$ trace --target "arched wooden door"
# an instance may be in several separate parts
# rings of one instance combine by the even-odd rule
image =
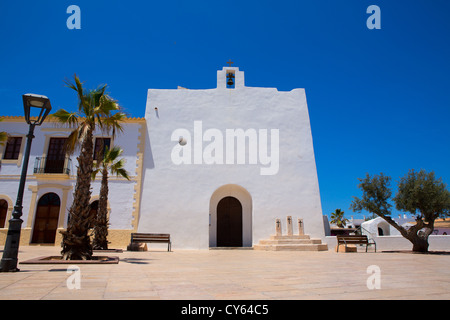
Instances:
[[[225,197],[218,202],[217,209],[217,247],[242,247],[242,206],[238,199],[231,197]]]
[[[0,201],[0,228],[5,228],[6,221],[7,217],[8,207],[8,203],[6,200],[2,199]]]
[[[58,195],[54,193],[47,193],[41,197],[39,201],[37,206],[32,239],[32,243],[54,243],[57,229],[60,209],[60,199]]]

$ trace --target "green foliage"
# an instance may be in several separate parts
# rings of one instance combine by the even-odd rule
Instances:
[[[434,221],[439,217],[444,217],[449,215],[450,211],[450,193],[446,185],[441,178],[436,179],[434,172],[427,173],[424,169],[417,172],[411,169],[404,177],[400,178],[398,185],[398,191],[396,195],[393,199],[398,210],[409,212],[416,215],[416,224],[408,229],[398,225],[390,216],[392,206],[389,202],[392,192],[390,186],[391,178],[382,174],[371,177],[368,173],[365,178],[359,179],[360,183],[358,186],[363,193],[361,198],[354,197],[353,201],[350,207],[353,211],[359,212],[363,210],[366,210],[383,218],[392,226],[398,230],[402,235],[413,243],[413,251],[424,252],[428,251],[428,236],[434,231]]]
[[[109,134],[114,138],[118,132],[123,132],[122,121],[126,118],[126,114],[122,110],[117,101],[110,97],[106,91],[107,85],[100,86],[96,89],[90,90],[86,90],[76,74],[73,82],[66,81],[66,85],[70,88],[76,91],[78,98],[78,110],[74,112],[69,112],[64,109],[60,109],[50,116],[64,126],[69,127],[74,129],[69,136],[66,145],[66,151],[71,154],[81,145],[89,133],[97,129]]]
[[[116,176],[121,176],[129,180],[129,173],[124,169],[125,161],[124,159],[118,159],[118,157],[124,152],[119,146],[115,146],[110,149],[106,146],[105,149],[104,154],[102,159],[97,161],[98,162],[94,165],[94,169],[92,173],[92,178],[95,179],[95,176],[105,168],[113,174],[118,175]]]
[[[8,139],[8,134],[6,132],[2,131],[0,131],[0,145],[5,145]],[[3,121],[3,118],[0,118],[0,122]]]
[[[392,194],[390,187],[391,178],[381,173],[379,175],[375,175],[372,177],[367,173],[365,178],[357,178],[361,182],[358,186],[363,192],[361,199],[353,196],[353,201],[350,207],[353,211],[358,212],[364,210],[379,215],[379,216],[391,214],[390,209],[393,206],[388,202]]]
[[[336,209],[334,213],[333,211],[331,214],[331,220],[330,222],[337,225],[338,227],[343,228],[349,220],[345,218],[344,217],[344,211],[343,211],[340,209]]]
[[[450,212],[450,193],[445,183],[443,183],[442,178],[437,179],[434,172],[427,173],[423,169],[416,173],[414,170],[410,170],[407,175],[401,178],[398,184],[398,192],[394,200],[398,210],[409,212],[426,221],[434,221],[436,218],[448,216]]]

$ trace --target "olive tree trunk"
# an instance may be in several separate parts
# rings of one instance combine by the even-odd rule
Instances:
[[[429,245],[428,241],[429,235],[433,232],[434,228],[434,220],[427,223],[424,222],[423,219],[419,218],[416,219],[416,224],[408,229],[406,229],[399,225],[393,220],[389,216],[379,215],[383,218],[391,225],[399,231],[402,235],[404,237],[410,241],[413,245],[412,252],[421,252],[423,253],[428,252]]]

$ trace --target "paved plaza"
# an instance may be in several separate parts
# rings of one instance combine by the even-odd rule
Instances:
[[[0,300],[35,299],[51,300],[56,299],[98,299],[215,300],[362,299],[450,299],[450,254],[424,254],[372,252],[338,253],[331,249],[324,252],[282,252],[247,250],[176,250],[169,252],[159,248],[150,248],[147,252],[102,253],[96,255],[118,256],[121,261],[117,264],[98,265],[92,264],[79,264],[78,283],[75,276],[76,272],[66,271],[69,265],[59,264],[41,264],[37,265],[19,264],[20,272],[12,273],[0,273]],[[19,262],[42,256],[58,255],[61,248],[41,246],[20,247]]]

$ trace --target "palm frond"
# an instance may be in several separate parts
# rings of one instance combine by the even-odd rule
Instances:
[[[96,108],[102,104],[102,101],[106,94],[105,92],[107,87],[107,85],[104,85],[100,86],[96,89],[91,91],[90,94],[92,105],[95,109]]]
[[[92,170],[92,174],[91,176],[92,180],[95,180],[96,176],[101,170],[101,167],[98,162],[94,167],[93,172]]]
[[[79,128],[77,128],[70,133],[64,146],[65,152],[69,154],[73,154],[75,150],[79,147],[80,143],[81,143],[79,139]]]
[[[0,145],[5,145],[8,139],[8,134],[6,132],[2,131],[0,133]]]
[[[106,146],[105,157],[107,162],[110,163],[114,162],[122,153],[124,151],[118,146],[114,146],[113,148],[109,149]]]
[[[84,94],[85,96],[83,85],[79,78],[75,73],[74,75],[74,82],[70,82],[69,80],[65,79],[66,86],[72,89],[77,92],[77,95],[79,100],[79,104],[78,109],[80,113],[83,110],[85,102],[84,101]]]
[[[124,168],[125,163],[125,159],[123,159],[117,160],[119,156],[123,153],[123,151],[119,146],[115,146],[110,149],[106,148],[102,162],[102,166],[104,167],[108,167],[110,171],[112,174],[116,174],[117,176],[121,176],[129,180],[129,174]]]
[[[54,113],[50,115],[51,119],[55,119],[58,123],[69,126],[70,127],[76,127],[78,123],[79,117],[77,113],[75,112],[69,112],[64,109],[60,109]]]
[[[84,121],[86,122],[81,123],[78,128],[78,138],[80,141],[84,141],[85,137],[86,139],[87,134],[91,128],[91,123],[88,121]]]
[[[121,123],[122,121],[126,119],[126,117],[125,113],[119,112],[116,113],[107,117],[104,117],[103,120],[101,124],[102,131],[106,132],[107,134],[111,134],[113,138],[117,135],[118,132],[123,133],[124,128],[123,127]]]
[[[111,173],[116,175],[117,176],[121,176],[127,179],[128,180],[130,180],[129,174],[127,170],[124,167],[125,163],[125,159],[120,159],[120,160],[112,164],[110,168]]]
[[[130,180],[130,178],[127,171],[123,168],[121,168],[115,171],[117,176],[121,176],[127,179],[128,180]]]
[[[97,112],[101,113],[105,115],[109,115],[114,111],[119,111],[122,109],[121,108],[117,101],[110,96],[106,94],[101,97],[101,98],[96,106],[98,106],[98,108]]]

